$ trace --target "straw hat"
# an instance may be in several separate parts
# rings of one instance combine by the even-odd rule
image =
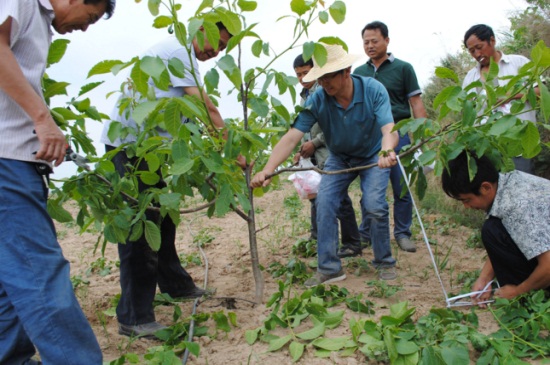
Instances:
[[[327,62],[321,67],[317,65],[315,58],[313,58],[314,66],[303,79],[303,82],[311,82],[326,74],[348,68],[359,59],[362,55],[354,54],[348,54],[341,45],[332,45],[321,43],[320,44],[324,46],[327,51]]]

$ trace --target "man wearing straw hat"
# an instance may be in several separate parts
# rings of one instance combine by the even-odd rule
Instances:
[[[318,270],[316,275],[306,281],[304,286],[308,287],[344,280],[346,276],[338,256],[338,231],[337,212],[351,182],[359,175],[363,197],[362,203],[371,232],[374,255],[373,266],[378,269],[380,279],[391,280],[396,278],[395,261],[391,252],[389,233],[389,211],[385,196],[389,178],[389,168],[397,164],[396,156],[393,150],[398,144],[398,133],[392,131],[394,126],[388,93],[382,84],[374,79],[351,75],[351,66],[360,56],[347,53],[341,45],[323,45],[327,52],[327,62],[321,67],[314,58],[314,66],[304,78],[305,82],[316,80],[321,87],[306,101],[305,108],[298,116],[293,126],[281,139],[274,148],[273,152],[263,170],[257,173],[251,182],[252,187],[267,186],[270,182],[269,175],[288,158],[303,136],[315,123],[319,123],[324,135],[330,154],[325,164],[325,171],[336,171],[373,165],[373,168],[356,170],[345,173],[331,174],[324,174],[317,197],[318,249]]]

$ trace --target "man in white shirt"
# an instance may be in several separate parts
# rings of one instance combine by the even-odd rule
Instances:
[[[499,69],[497,81],[499,86],[505,86],[510,80],[503,77],[517,75],[519,69],[530,61],[526,57],[519,55],[507,55],[496,49],[496,42],[494,33],[491,27],[483,24],[473,25],[465,34],[464,39],[464,44],[469,53],[478,63],[475,67],[468,72],[463,82],[464,89],[473,82],[479,80],[484,83],[490,66],[491,59],[498,64]],[[533,174],[534,171],[531,160],[519,156],[514,158],[514,163],[517,170]],[[526,103],[524,108],[524,112],[517,116],[521,119],[536,122],[536,113],[532,106]],[[496,109],[505,114],[510,114],[510,102],[515,99],[523,98],[523,94],[510,95],[510,101]],[[485,92],[479,88],[476,92],[479,94]]]

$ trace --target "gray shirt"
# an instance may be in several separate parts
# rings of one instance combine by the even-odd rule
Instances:
[[[4,23],[8,18],[12,18],[10,47],[25,77],[37,94],[43,97],[41,85],[42,78],[45,71],[48,52],[52,37],[51,25],[54,15],[51,3],[47,0],[0,0],[0,24]],[[34,123],[25,111],[0,88],[0,158],[36,162],[33,152],[39,151],[40,145],[37,135],[33,133]]]
[[[487,215],[500,218],[504,226],[518,247],[528,260],[538,256],[550,250],[550,180],[545,179],[518,171],[499,175],[497,192],[492,206]]]

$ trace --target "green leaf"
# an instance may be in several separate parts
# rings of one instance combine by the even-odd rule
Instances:
[[[172,143],[172,159],[177,162],[183,159],[188,159],[189,157],[189,150],[187,145],[184,141],[180,140],[174,140]]]
[[[297,337],[304,340],[312,340],[318,337],[323,335],[325,332],[325,326],[324,322],[321,322],[313,328],[304,332],[296,334]]]
[[[459,79],[456,73],[456,72],[451,69],[444,67],[438,66],[440,67],[436,67],[435,74],[438,78],[449,79],[450,79],[456,83],[459,83]]]
[[[222,8],[215,8],[216,12],[220,17],[221,22],[224,24],[230,34],[235,35],[241,32],[242,28],[242,24],[239,15],[232,12],[227,11]]]
[[[122,65],[123,63],[122,61],[118,60],[105,60],[98,63],[91,68],[87,76],[87,78],[92,77],[90,76],[96,75],[110,73],[113,67],[117,65]]]
[[[145,237],[147,242],[152,250],[156,252],[160,249],[161,242],[161,238],[160,231],[157,225],[151,221],[147,220],[145,223]]]
[[[84,112],[91,107],[91,102],[89,98],[87,98],[80,101],[75,101],[73,104],[78,111],[80,112]]]
[[[67,47],[70,42],[68,39],[56,39],[51,43],[48,54],[47,59],[47,67],[60,61],[64,55],[66,51]]]
[[[315,43],[313,42],[305,42],[303,45],[303,49],[302,56],[305,62],[312,58],[315,50]]]
[[[78,96],[81,96],[86,93],[94,89],[100,85],[104,83],[104,81],[99,81],[101,82],[96,82],[85,84],[87,85],[82,86],[78,94]]]
[[[218,28],[216,24],[211,22],[205,22],[203,23],[204,33],[208,41],[214,48],[214,49],[218,49],[220,40],[220,33]]]
[[[282,337],[269,341],[269,344],[268,351],[273,352],[271,351],[276,351],[280,349],[284,346],[292,339],[292,335],[289,335]]]
[[[185,343],[185,348],[189,350],[190,353],[196,357],[199,357],[200,353],[200,346],[199,344],[195,342],[183,341],[184,345]]]
[[[182,175],[187,173],[187,172],[191,170],[194,165],[194,160],[190,159],[179,159],[172,165],[171,170],[171,174],[174,175]]]
[[[175,76],[179,78],[184,78],[186,73],[185,66],[182,61],[178,58],[173,57],[169,59],[168,64],[168,70]]]
[[[166,69],[165,65],[161,58],[159,57],[144,56],[140,61],[140,66],[141,70],[156,80],[160,80],[161,75]]]
[[[538,88],[539,86],[540,94],[540,110],[545,122],[548,123],[550,122],[550,92],[548,89],[547,85],[539,81]]]
[[[147,95],[149,87],[148,84],[149,75],[141,70],[140,65],[141,61],[137,61],[132,68],[130,75],[138,92],[143,95]]]
[[[319,19],[322,24],[326,24],[329,20],[329,14],[325,11],[320,11],[319,14]]]
[[[250,98],[249,100],[248,98],[248,103],[251,109],[257,114],[261,117],[265,117],[268,115],[269,111],[269,107],[268,103],[264,100],[260,98]]]
[[[159,12],[159,7],[161,3],[161,0],[148,0],[148,8],[150,12],[153,16],[157,16]]]
[[[262,51],[263,45],[263,41],[259,39],[260,40],[257,40],[252,44],[251,51],[254,56],[259,58]]]
[[[148,168],[150,172],[155,172],[159,169],[160,165],[160,161],[158,156],[157,155],[153,153],[148,153],[150,154],[145,155],[145,159],[147,163]]]
[[[540,143],[540,135],[538,130],[536,126],[531,122],[527,122],[527,124],[522,135],[521,140],[522,145],[523,149],[523,157],[527,158],[531,158],[536,156],[540,152],[541,148]]]
[[[497,77],[498,77],[499,68],[497,63],[491,58],[489,69],[489,73],[486,76],[486,83],[488,83],[495,79]]]
[[[44,92],[44,98],[49,98],[56,95],[67,95],[66,87],[71,84],[64,82],[56,82],[46,86]]]
[[[219,173],[224,173],[223,165],[223,161],[219,155],[215,154],[211,154],[208,158],[204,156],[201,156],[200,159],[210,172]]]
[[[451,94],[456,93],[457,88],[460,89],[460,87],[456,86],[449,86],[445,88],[435,97],[433,104],[433,108],[436,109],[442,104],[444,104],[450,96]]]
[[[136,108],[134,109],[132,113],[132,117],[136,123],[136,124],[141,125],[150,113],[155,110],[160,101],[161,100],[157,100],[153,101],[149,101],[138,104]]]
[[[170,26],[173,22],[173,20],[172,18],[167,16],[162,15],[155,18],[153,23],[153,27],[158,29],[163,28]]]
[[[65,210],[59,202],[54,200],[48,199],[47,204],[47,208],[48,212],[52,219],[53,219],[61,223],[65,223],[72,222],[73,218],[71,214],[66,210]]]
[[[464,102],[463,113],[462,124],[464,127],[468,127],[473,126],[476,119],[477,115],[472,102],[471,100],[467,100]]]
[[[304,344],[294,341],[290,344],[289,349],[289,351],[294,362],[297,362],[302,356],[304,352],[305,346]]]
[[[229,184],[225,184],[221,186],[220,192],[216,200],[215,205],[215,212],[217,217],[221,217],[225,215],[230,209],[230,207],[233,201],[233,195]]]
[[[140,173],[140,178],[142,182],[148,185],[152,186],[158,183],[160,179],[160,178],[157,173],[153,172],[145,171]]]
[[[399,340],[401,341],[397,341],[396,345],[397,351],[400,355],[409,355],[414,353],[418,353],[419,349],[418,345],[415,343],[411,341]]]
[[[225,74],[237,89],[240,89],[242,82],[241,72],[234,60],[234,58],[230,55],[225,55],[216,62],[218,66]]]
[[[329,8],[329,10],[330,14],[336,23],[339,24],[343,23],[345,19],[346,11],[346,7],[344,2],[342,1],[336,0]]]
[[[308,10],[309,12],[310,7],[306,2],[305,0],[292,0],[290,5],[291,7],[291,11],[295,13],[299,16],[300,16],[304,15]]]
[[[328,56],[326,48],[320,44],[316,43],[315,42],[313,55],[316,65],[317,65],[321,67],[325,65],[327,61],[327,56]]]
[[[445,358],[445,363],[451,365],[469,365],[470,363],[469,355],[468,350],[465,346],[455,346],[449,347],[445,346],[441,346],[441,355],[444,360]]]
[[[182,121],[182,117],[179,108],[179,103],[171,99],[166,105],[163,116],[164,118],[165,129],[173,136],[177,135],[177,133],[181,125]]]
[[[247,343],[247,344],[252,345],[257,341],[260,330],[258,329],[254,329],[256,330],[246,330],[245,333],[245,339]]]
[[[222,312],[217,312],[213,314],[213,318],[216,324],[216,328],[221,330],[225,332],[230,332],[231,330],[227,316]]]
[[[488,133],[491,135],[499,136],[505,133],[516,124],[518,118],[512,115],[508,114],[502,117],[495,122],[491,127]]]
[[[318,348],[331,351],[337,351],[341,350],[349,339],[348,337],[341,337],[337,338],[319,338],[312,342],[312,345]]]
[[[208,8],[212,8],[213,6],[214,0],[203,0],[199,7],[198,8],[196,12],[197,12],[197,14],[201,12],[205,9]]]
[[[243,12],[250,11],[254,11],[257,7],[257,2],[255,1],[238,0],[237,4],[239,7]]]
[[[161,194],[159,197],[159,201],[162,206],[164,206],[168,207],[172,209],[179,209],[179,206],[181,198],[181,194],[177,193],[167,193],[165,194]]]

